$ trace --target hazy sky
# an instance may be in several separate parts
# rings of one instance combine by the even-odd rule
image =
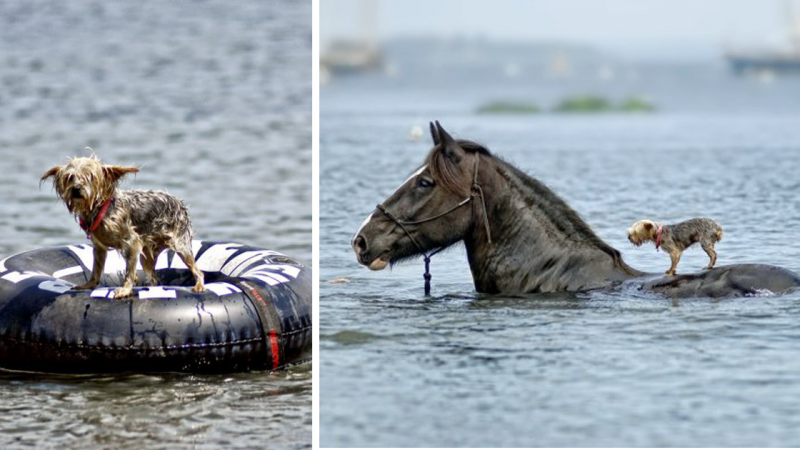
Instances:
[[[796,18],[800,19],[800,2],[787,0],[320,0],[320,23],[323,46],[330,37],[359,35],[370,17],[374,18],[374,33],[381,38],[413,35],[478,36],[510,40],[550,40],[590,43],[628,56],[660,58],[701,58],[718,56],[723,46],[765,46],[785,43],[789,30],[789,13],[792,9]]]

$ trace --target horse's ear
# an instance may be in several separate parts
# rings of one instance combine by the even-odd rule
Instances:
[[[443,154],[452,160],[453,162],[458,163],[464,155],[464,151],[442,126],[436,120],[436,127],[442,148]]]
[[[440,141],[438,131],[434,123],[435,122],[429,122],[430,130],[431,135],[434,146],[439,145]]]

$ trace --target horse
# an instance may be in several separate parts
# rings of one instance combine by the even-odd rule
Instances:
[[[649,291],[671,298],[709,297],[713,298],[785,293],[800,286],[800,275],[784,268],[762,264],[739,264],[717,267],[697,273],[666,276],[642,272],[626,264],[619,251],[604,242],[564,200],[541,182],[493,154],[485,147],[473,141],[453,138],[438,122],[429,124],[433,145],[423,164],[368,216],[350,242],[358,262],[373,270],[381,270],[390,265],[421,256],[425,259],[426,295],[430,278],[427,268],[432,255],[459,242],[464,244],[476,291],[488,294],[515,294],[590,291],[600,289],[620,289],[633,284],[638,290]]]

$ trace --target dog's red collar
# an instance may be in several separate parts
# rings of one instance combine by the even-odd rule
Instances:
[[[663,228],[663,226],[659,225],[657,232],[657,234],[655,244],[657,250],[659,250],[660,244],[661,244],[661,240]]]
[[[89,227],[87,228],[86,224],[81,216],[79,220],[80,227],[86,232],[87,239],[91,239],[91,234],[97,229],[105,216],[109,208],[116,199],[112,197],[105,201]]]

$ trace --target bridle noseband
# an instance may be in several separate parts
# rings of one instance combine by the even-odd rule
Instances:
[[[443,217],[471,202],[475,196],[480,196],[484,222],[488,243],[492,243],[491,233],[483,190],[478,182],[478,171],[480,159],[480,154],[476,151],[475,156],[473,179],[470,195],[451,208],[439,214],[424,219],[413,221],[404,221],[399,219],[388,211],[383,205],[378,204],[376,208],[399,226],[423,256],[425,265],[424,282],[424,288],[426,296],[430,295],[430,281],[432,277],[430,273],[430,263],[431,257],[443,250],[446,247],[441,247],[429,253],[426,252],[406,227],[408,225],[417,225],[435,220]]]

